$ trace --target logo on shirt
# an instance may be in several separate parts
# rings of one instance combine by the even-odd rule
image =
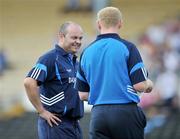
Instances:
[[[75,83],[76,82],[76,78],[74,77],[69,77],[69,83]]]
[[[69,69],[66,69],[67,72],[71,72],[73,70]]]

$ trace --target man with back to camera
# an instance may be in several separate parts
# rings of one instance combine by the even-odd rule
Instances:
[[[144,139],[144,129],[146,125],[146,119],[144,114],[140,107],[136,105],[141,101],[139,97],[138,92],[143,92],[148,93],[152,91],[153,84],[151,80],[148,79],[147,75],[147,71],[145,68],[139,52],[135,45],[127,40],[123,39],[118,35],[118,31],[122,25],[122,17],[121,13],[119,9],[114,7],[107,7],[100,10],[97,14],[97,26],[100,33],[97,37],[84,51],[81,55],[79,67],[77,74],[77,81],[75,86],[79,91],[79,95],[81,100],[88,100],[89,104],[93,105],[91,116],[89,136],[90,136],[90,139]]]
[[[28,74],[24,81],[24,85],[29,99],[39,114],[38,125],[38,133],[39,139],[82,139],[82,133],[79,124],[78,120],[83,116],[83,103],[79,98],[78,91],[74,88],[74,84],[76,76],[76,71],[78,64],[76,58],[76,54],[80,47],[82,42],[83,35],[83,31],[81,27],[77,24],[73,22],[65,22],[60,28],[58,36],[58,41],[56,45],[55,44],[55,49],[51,50],[43,55],[39,58],[36,64]]]

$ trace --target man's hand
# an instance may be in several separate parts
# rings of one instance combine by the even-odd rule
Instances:
[[[149,79],[146,80],[142,82],[140,82],[138,83],[133,85],[134,89],[138,92],[142,93],[142,92],[146,93],[150,93],[152,91],[153,87],[153,82]]]
[[[144,92],[145,93],[150,93],[152,91],[153,87],[153,82],[152,81],[148,79],[146,82],[146,88]]]
[[[82,101],[87,101],[89,96],[89,92],[83,92],[79,91],[78,94],[79,92],[79,96]]]
[[[53,124],[58,125],[58,122],[61,122],[61,119],[60,119],[54,114],[46,110],[43,110],[43,111],[39,113],[40,117],[44,118],[52,128],[53,126]]]

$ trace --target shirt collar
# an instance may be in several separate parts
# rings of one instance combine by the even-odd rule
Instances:
[[[109,33],[105,34],[101,34],[97,36],[97,40],[105,38],[109,38],[120,39],[120,36],[118,34],[114,33]]]
[[[62,48],[57,44],[56,43],[55,48],[56,50],[62,54],[60,55],[63,55],[64,56],[69,54]]]
[[[57,52],[61,52],[59,53],[64,56],[68,56],[72,54],[70,54],[67,52],[61,47],[57,44],[56,43],[55,48],[57,51]],[[74,57],[76,60],[77,56],[75,55],[73,55],[73,59]]]

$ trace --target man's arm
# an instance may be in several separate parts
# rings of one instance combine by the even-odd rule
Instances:
[[[50,126],[51,126],[51,128],[53,123],[57,125],[59,124],[55,121],[60,121],[60,119],[53,114],[46,110],[44,108],[40,100],[40,98],[38,88],[37,81],[32,78],[28,77],[26,79],[25,77],[24,84],[26,91],[28,97],[30,101],[37,111],[42,118],[46,119]]]
[[[153,87],[153,82],[149,79],[147,79],[147,80],[133,85],[134,89],[139,92],[150,93],[152,91]]]
[[[38,113],[40,113],[44,111],[45,109],[43,107],[41,102],[40,101],[38,89],[37,81],[32,78],[27,77],[26,79],[25,77],[24,84],[26,91],[27,95],[30,101],[36,109]]]
[[[79,91],[79,96],[81,100],[86,101],[87,101],[89,96],[89,92],[83,92]]]

